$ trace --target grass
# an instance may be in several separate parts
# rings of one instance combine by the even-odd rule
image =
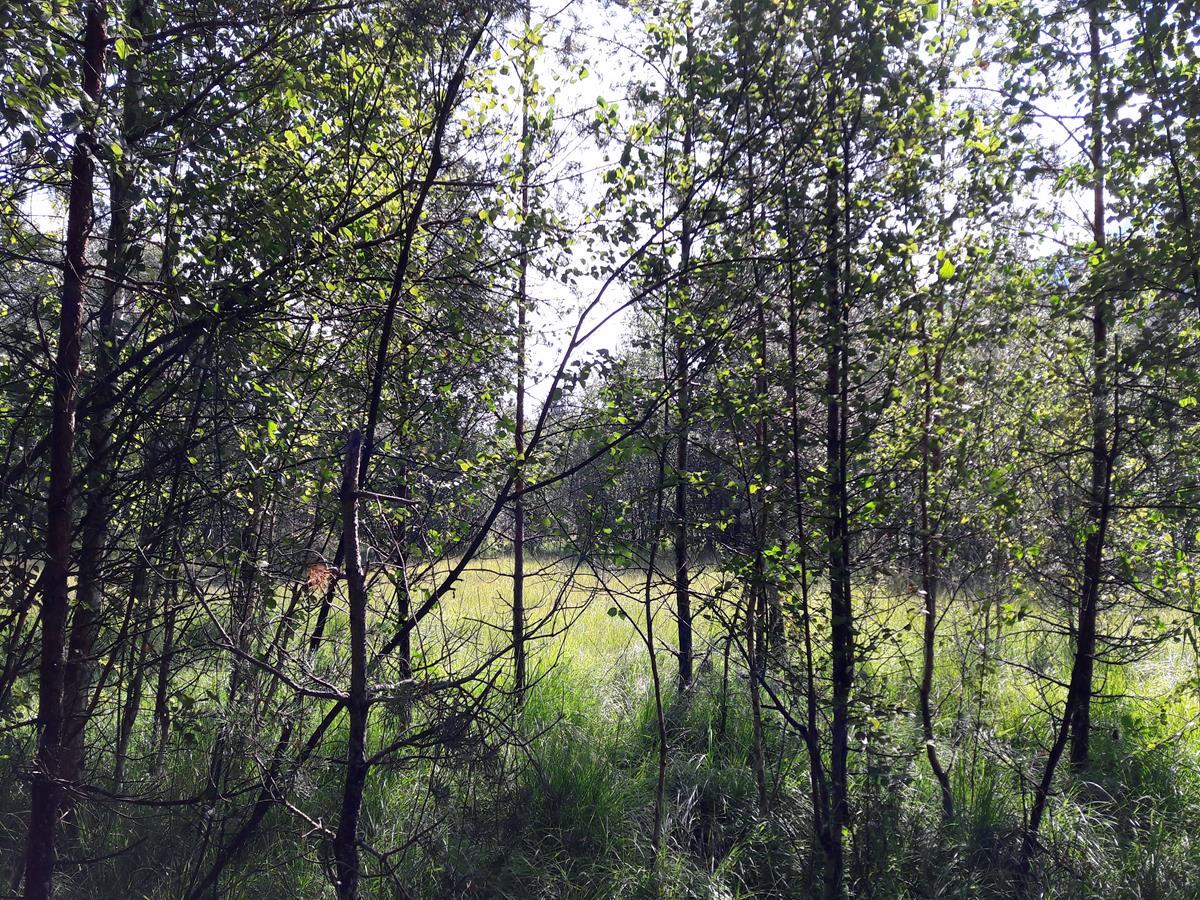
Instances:
[[[715,643],[696,688],[686,699],[674,693],[670,647],[660,647],[658,662],[665,678],[669,744],[663,848],[656,858],[650,848],[657,769],[657,727],[645,644],[642,572],[596,574],[545,562],[527,587],[533,641],[531,691],[519,711],[499,694],[486,725],[472,724],[458,741],[410,751],[372,771],[364,812],[364,839],[375,850],[404,849],[386,856],[387,878],[368,881],[368,897],[788,898],[813,896],[821,873],[809,825],[807,760],[798,738],[769,716],[766,739],[776,796],[769,815],[760,811],[748,760],[751,734],[745,683]],[[1028,673],[1034,665],[1062,675],[1065,648],[1013,623],[996,645],[991,611],[959,597],[942,623],[935,681],[940,746],[950,765],[959,818],[943,826],[914,711],[920,645],[914,599],[894,590],[860,591],[862,660],[855,723],[851,879],[856,897],[1012,897],[1016,870],[1015,850],[1050,723],[1044,706],[1062,697]],[[1105,697],[1096,703],[1095,764],[1084,782],[1061,776],[1046,827],[1039,876],[1044,897],[1186,898],[1200,881],[1200,746],[1194,660],[1187,647],[1169,642],[1138,663],[1102,670]],[[252,849],[222,880],[222,898],[331,897],[320,827],[329,828],[339,802],[343,732],[335,728],[295,785],[293,809],[273,809]],[[67,879],[63,897],[178,897],[197,862],[197,835],[205,831],[204,807],[167,807],[120,816],[86,813],[84,835],[95,834],[98,846],[133,848]],[[462,672],[478,665],[503,682],[509,663],[502,654],[509,615],[510,562],[494,559],[471,569],[438,614],[420,626],[413,647],[430,673]],[[198,740],[171,756],[165,780],[171,795],[186,795],[202,784],[213,732],[210,706],[196,721]],[[22,797],[11,791],[0,813],[5,845],[14,851],[23,832]],[[675,636],[666,585],[654,586],[656,636],[669,645]],[[732,599],[703,609],[697,625],[705,644],[717,638]],[[275,731],[265,722],[258,737],[246,737],[244,774],[253,774]],[[373,746],[392,740],[397,721],[382,707],[373,720]],[[394,597],[378,587],[374,615],[382,626],[394,609]],[[336,675],[344,664],[336,640],[325,650],[321,670]],[[217,676],[197,671],[193,692],[220,691]],[[704,572],[697,590],[718,595],[718,576]],[[421,706],[417,719],[449,715],[447,709]],[[385,859],[367,852],[367,866],[378,876]],[[335,614],[332,635],[344,627]]]

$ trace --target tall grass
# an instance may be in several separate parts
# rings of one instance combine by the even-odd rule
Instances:
[[[552,898],[800,898],[817,893],[821,862],[811,834],[807,759],[798,737],[769,715],[766,739],[775,797],[769,814],[760,809],[749,763],[751,734],[745,685],[736,656],[714,642],[695,688],[685,696],[675,693],[670,646],[657,649],[666,681],[668,760],[662,846],[655,856],[651,847],[659,737],[645,646],[638,631],[640,572],[604,576],[547,562],[526,588],[531,620],[537,624],[529,695],[520,709],[498,703],[487,733],[461,747],[425,748],[372,770],[362,819],[370,869],[367,896]],[[925,762],[915,710],[915,663],[921,653],[911,598],[881,589],[869,599],[855,728],[851,884],[856,897],[1003,898],[1016,891],[1016,850],[1056,695],[1028,671],[1061,672],[1067,661],[1061,643],[1009,626],[998,643],[969,598],[958,600],[942,625],[934,694],[958,812],[955,822],[942,824],[937,789]],[[1061,777],[1046,826],[1037,876],[1044,897],[1195,898],[1200,893],[1200,746],[1194,658],[1181,644],[1163,644],[1149,659],[1099,672],[1094,764],[1086,780]],[[64,868],[63,897],[180,897],[202,850],[209,812],[200,804],[83,812],[78,855],[101,846],[125,850],[88,868]],[[335,728],[293,787],[292,808],[274,808],[253,846],[220,883],[222,898],[331,898],[324,835],[338,802],[342,732]],[[510,566],[502,559],[472,569],[437,616],[422,625],[415,644],[419,656],[451,671],[504,646]],[[163,795],[186,796],[202,785],[213,728],[200,719],[195,740],[169,756]],[[0,811],[7,883],[12,879],[24,826],[21,791],[6,791]],[[373,719],[372,745],[392,739],[395,722],[382,708]],[[662,639],[674,637],[665,585],[655,611]],[[702,610],[699,631],[715,642],[722,609]],[[246,775],[254,776],[264,762],[255,758],[271,740],[247,741]],[[323,656],[324,672],[339,672],[337,642]],[[220,690],[210,672],[196,672],[196,683]],[[488,670],[502,677],[508,661],[498,654]],[[718,576],[704,574],[713,595]]]

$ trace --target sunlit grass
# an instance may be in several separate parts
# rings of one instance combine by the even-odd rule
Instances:
[[[636,570],[598,572],[568,560],[528,560],[526,594],[531,689],[520,707],[509,692],[512,561],[501,557],[475,561],[413,635],[417,681],[474,672],[463,692],[499,687],[493,719],[473,723],[464,745],[399,755],[372,770],[364,805],[364,834],[374,847],[414,846],[395,862],[413,896],[582,897],[805,897],[820,876],[809,826],[807,761],[797,735],[768,713],[766,738],[777,799],[769,816],[761,816],[749,763],[750,727],[747,683],[736,643],[724,669],[725,630],[743,598],[713,569],[693,572],[700,684],[684,699],[676,693],[674,594],[667,572],[655,575],[649,592],[669,733],[663,851],[657,861],[649,855],[658,740],[645,627],[646,573]],[[960,816],[949,830],[940,825],[937,790],[923,752],[915,702],[921,655],[922,603],[904,584],[856,584],[860,654],[852,760],[855,866],[879,898],[926,896],[931,883],[945,896],[1008,898],[1014,889],[1015,855],[1033,781],[1039,774],[1070,661],[1068,638],[1014,619],[996,624],[996,609],[964,590],[943,601],[934,689],[938,743],[949,769]],[[1192,647],[1166,640],[1137,662],[1097,668],[1095,763],[1085,782],[1061,771],[1045,828],[1048,897],[1183,897],[1200,872],[1200,703]],[[310,822],[283,807],[273,810],[245,880],[232,868],[222,896],[263,898],[330,895]],[[225,710],[220,660],[209,657],[204,669],[178,676],[198,698],[195,745],[177,747],[167,766],[173,789],[185,794],[203,784],[215,723],[248,728],[244,709]],[[172,860],[191,824],[184,809],[161,838],[90,873],[77,896],[109,896],[153,871],[155,896],[173,896],[186,873]],[[345,735],[341,722],[328,732],[323,749],[298,776],[293,806],[315,817],[337,809]],[[314,671],[337,687],[347,678],[344,596],[339,592]],[[372,573],[371,640],[377,650],[398,626],[396,593],[388,578]],[[828,707],[826,590],[818,583],[810,591],[822,711]],[[394,740],[402,725],[386,702],[372,716],[371,747]],[[273,746],[272,722],[256,722],[246,751],[261,756]],[[783,591],[793,654],[798,652],[798,599]],[[416,603],[445,575],[445,567],[408,584]],[[443,713],[418,701],[413,714],[418,725]],[[297,705],[296,713],[315,723],[327,705]],[[149,745],[149,709],[134,743]],[[129,843],[148,837],[131,819]],[[226,614],[214,596],[214,616]]]

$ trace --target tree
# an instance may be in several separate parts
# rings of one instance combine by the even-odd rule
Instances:
[[[100,112],[105,72],[107,14],[103,2],[86,5],[84,45],[80,64],[83,93],[93,104],[92,120],[84,123],[74,142],[71,165],[60,320],[54,368],[54,393],[49,441],[50,471],[47,504],[46,545],[47,563],[41,579],[43,584],[38,719],[38,750],[32,790],[25,870],[25,897],[46,899],[52,895],[56,848],[56,827],[64,790],[64,656],[69,608],[69,580],[74,526],[72,485],[85,284],[88,277],[87,245],[93,223],[93,191],[96,117]]]

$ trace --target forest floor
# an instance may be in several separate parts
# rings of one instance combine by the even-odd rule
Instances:
[[[371,774],[364,813],[365,842],[385,858],[390,877],[368,882],[366,897],[418,897],[809,897],[816,891],[821,872],[809,828],[808,764],[801,741],[768,709],[765,736],[771,771],[771,809],[762,814],[750,765],[751,721],[739,651],[713,639],[737,604],[710,572],[698,575],[697,593],[721,598],[698,607],[698,684],[684,697],[674,689],[675,659],[667,646],[657,654],[668,726],[662,845],[656,862],[651,851],[658,766],[657,715],[645,641],[645,575],[634,571],[609,579],[560,563],[544,563],[530,577],[531,689],[519,712],[502,697],[458,735],[413,748],[409,765],[378,767]],[[940,626],[934,694],[940,750],[950,768],[958,817],[943,825],[915,711],[921,649],[917,599],[902,590],[861,591],[859,716],[853,724],[854,818],[849,863],[856,897],[1008,897],[1014,890],[1017,845],[1061,690],[1051,684],[1067,670],[1067,642],[1022,624],[1036,609],[994,606],[964,594],[953,601]],[[1168,639],[1135,662],[1099,672],[1094,763],[1085,781],[1062,777],[1044,829],[1044,897],[1196,898],[1200,878],[1200,695],[1191,647]],[[297,780],[292,808],[273,811],[253,848],[253,866],[232,866],[222,883],[222,898],[332,897],[322,843],[301,810],[337,808],[344,734],[335,729],[326,738],[324,755]],[[64,897],[180,897],[195,864],[196,809],[182,805],[135,818],[81,815],[81,853],[91,832],[114,844],[113,830],[126,830],[130,850],[89,869],[86,881],[64,883]],[[511,562],[496,559],[475,565],[414,641],[414,662],[442,675],[468,671],[482,659],[488,672],[504,672],[509,660],[486,651],[507,641]],[[212,719],[180,712],[176,727],[194,729],[192,749],[168,760],[165,792],[184,797],[202,789],[213,738]],[[374,747],[392,741],[403,726],[395,708],[385,703],[376,709],[369,738]],[[651,585],[657,641],[675,642],[667,585]],[[239,738],[246,759],[256,759],[275,739],[268,722]],[[24,828],[19,803],[4,809],[0,827],[14,840]],[[451,706],[419,710],[415,721],[455,718]],[[780,700],[802,702],[781,678]]]

